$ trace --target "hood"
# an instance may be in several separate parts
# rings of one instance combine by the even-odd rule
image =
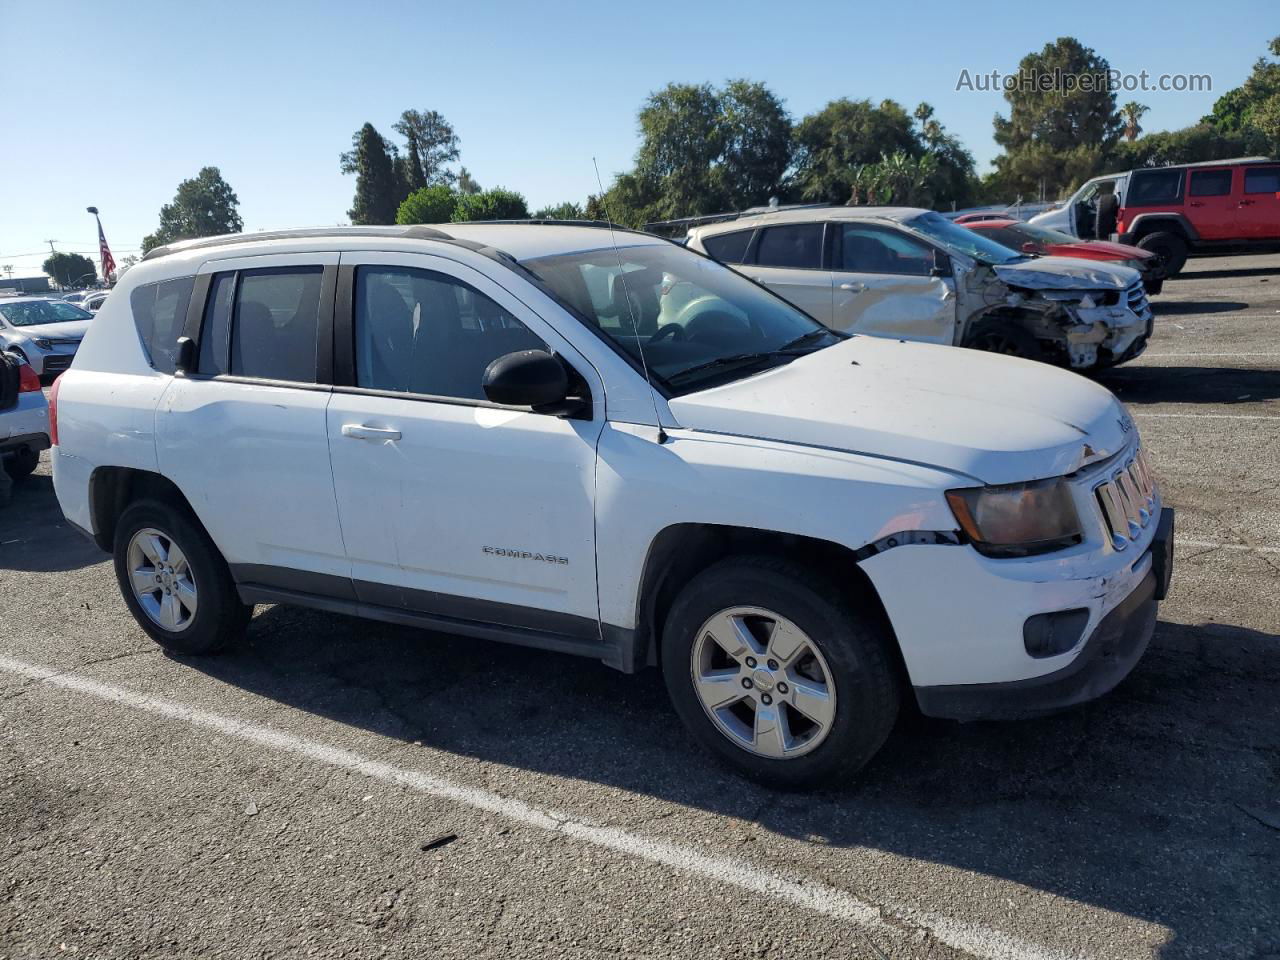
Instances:
[[[1109,241],[1095,240],[1088,240],[1071,243],[1050,244],[1045,248],[1055,256],[1073,257],[1078,258],[1123,259],[1147,261],[1154,258],[1154,254],[1141,248]]]
[[[1049,256],[1029,259],[1015,263],[993,265],[992,269],[1000,280],[1009,285],[1033,289],[1056,289],[1089,290],[1124,289],[1139,279],[1137,272],[1131,268],[1110,264],[1100,261],[1083,261],[1078,258]]]
[[[670,407],[678,422],[688,429],[812,446],[929,465],[989,484],[1013,483],[1063,475],[1122,450],[1131,436],[1132,422],[1111,392],[1089,380],[1046,364],[960,348],[859,336],[749,378],[670,400]]]
[[[16,326],[9,326],[4,328],[6,333],[34,339],[39,338],[70,340],[81,340],[89,329],[90,319],[85,319],[43,324]]]

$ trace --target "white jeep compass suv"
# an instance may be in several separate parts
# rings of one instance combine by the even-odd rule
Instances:
[[[746,774],[784,786],[848,777],[881,747],[905,698],[941,718],[1014,717],[1050,711],[1103,694],[1121,680],[1144,652],[1170,578],[1172,513],[1161,502],[1132,420],[1108,390],[1045,364],[966,350],[836,333],[720,263],[650,235],[598,227],[509,223],[294,231],[193,241],[154,250],[120,281],[54,391],[55,491],[68,518],[112,553],[124,600],[142,628],[169,651],[211,653],[243,634],[255,603],[288,603],[594,657],[627,672],[660,665],[677,712],[701,743]]]

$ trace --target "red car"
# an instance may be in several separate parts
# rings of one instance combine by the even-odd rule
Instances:
[[[1010,249],[1024,253],[1098,260],[1131,267],[1140,273],[1147,293],[1153,295],[1161,291],[1164,278],[1161,259],[1148,250],[1115,242],[1099,240],[1081,240],[1062,232],[1010,219],[988,219],[966,222],[962,225],[983,235]]]

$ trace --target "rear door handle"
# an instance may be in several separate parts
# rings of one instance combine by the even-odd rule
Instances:
[[[388,428],[373,427],[361,424],[343,424],[341,430],[342,436],[356,439],[376,441],[395,441],[401,439],[402,435],[401,431]]]
[[[839,289],[847,291],[860,292],[866,289],[866,285],[864,283],[856,282],[848,282],[839,284]]]

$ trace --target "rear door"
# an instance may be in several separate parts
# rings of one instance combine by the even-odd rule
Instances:
[[[187,325],[188,335],[199,336],[196,370],[172,379],[155,415],[159,469],[183,491],[240,581],[342,596],[351,594],[349,573],[334,501],[325,418],[330,388],[333,295],[338,255],[318,253],[253,257],[208,262],[199,270]]]
[[[760,229],[753,241],[745,265],[738,268],[820,322],[829,325],[832,321],[832,275],[827,259],[825,235],[828,225],[819,222],[781,224]]]
[[[933,248],[916,238],[887,226],[854,222],[831,225],[839,230],[835,247],[838,260],[833,276],[834,303],[832,327],[845,331],[952,345],[955,333],[956,299],[953,277],[933,275],[948,272],[945,257],[936,256]]]
[[[1187,213],[1190,221],[1203,240],[1226,240],[1238,236],[1240,216],[1240,185],[1231,167],[1190,170],[1187,188]]]
[[[1239,201],[1239,214],[1242,231],[1240,235],[1247,239],[1264,240],[1280,238],[1280,165],[1260,165],[1243,167],[1243,191]]]

